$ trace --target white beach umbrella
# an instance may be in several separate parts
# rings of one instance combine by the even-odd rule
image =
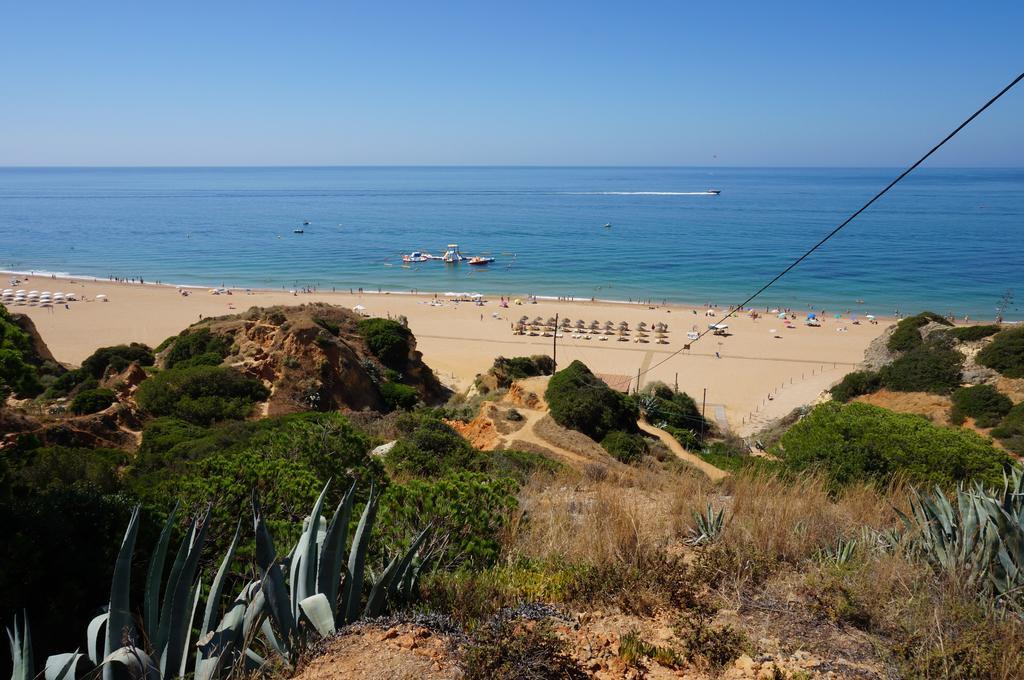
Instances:
[[[368,308],[360,304],[355,306],[353,309],[355,311],[364,311]]]

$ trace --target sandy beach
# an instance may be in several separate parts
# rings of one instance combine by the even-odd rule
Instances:
[[[675,383],[700,401],[707,388],[707,416],[743,434],[812,400],[861,361],[865,347],[886,328],[890,320],[852,324],[849,319],[826,318],[821,327],[804,326],[802,312],[791,330],[771,314],[755,320],[745,313],[729,318],[729,337],[709,335],[672,357],[687,342],[686,331],[706,329],[724,310],[708,317],[706,308],[581,301],[542,300],[499,306],[500,296],[488,297],[484,305],[451,301],[442,294],[426,294],[322,292],[293,294],[286,291],[253,290],[214,295],[207,289],[189,289],[187,297],[171,286],[31,276],[17,288],[76,293],[82,299],[65,306],[12,305],[10,311],[29,315],[56,357],[69,365],[77,365],[98,347],[136,341],[153,346],[202,318],[238,313],[254,306],[293,305],[317,301],[351,307],[362,304],[367,315],[407,317],[426,361],[447,384],[462,390],[499,355],[512,356],[552,352],[552,337],[514,336],[512,326],[520,317],[569,317],[575,327],[576,320],[637,324],[667,323],[669,345],[618,342],[616,337],[573,339],[568,331],[558,340],[557,359],[561,366],[577,358],[611,382],[633,387],[638,370],[644,372],[640,386],[654,380]],[[108,296],[106,303],[95,299],[100,294]]]

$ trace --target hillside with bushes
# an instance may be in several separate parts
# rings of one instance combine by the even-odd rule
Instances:
[[[936,419],[938,423],[968,427],[994,438],[1000,447],[1017,455],[1024,455],[1016,422],[1020,417],[1010,412],[1021,397],[1018,382],[1024,375],[1024,329],[991,324],[955,327],[938,315],[925,312],[902,320],[889,333],[879,338],[868,351],[868,366],[848,374],[830,390],[831,397],[838,402],[866,401]],[[914,403],[929,404],[927,410],[917,407]],[[935,395],[935,399],[923,399],[919,395]]]
[[[197,324],[153,349],[134,344],[100,349],[80,367],[47,373],[32,361],[34,397],[11,394],[0,414],[8,430],[0,458],[0,612],[11,635],[11,652],[0,671],[22,680],[44,673],[63,680],[92,678],[101,662],[127,677],[318,679],[323,677],[514,678],[761,678],[1015,677],[1024,662],[1023,478],[1014,459],[975,433],[857,403],[827,402],[788,422],[768,453],[753,457],[741,442],[706,422],[692,397],[655,382],[632,396],[613,390],[578,361],[553,374],[545,357],[502,357],[470,393],[446,397],[403,325],[316,306],[259,310]],[[961,418],[999,425],[1007,440],[1024,439],[1023,412],[999,390],[958,385],[943,395]],[[731,473],[713,482],[692,462],[721,464]],[[127,436],[109,441],[87,436],[90,422]],[[8,347],[24,358],[27,344],[13,332]],[[899,352],[937,351],[921,333],[921,344]]]

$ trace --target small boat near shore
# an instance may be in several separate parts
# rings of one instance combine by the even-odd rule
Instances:
[[[704,192],[707,194],[716,196],[720,195],[721,191],[722,190],[708,189]]]
[[[428,253],[424,253],[420,251],[414,251],[407,255],[403,255],[402,260],[406,263],[414,263],[430,261],[437,258]]]
[[[476,256],[472,257],[468,260],[468,264],[478,266],[487,265],[494,262],[496,258],[490,257]]]
[[[294,229],[293,232],[295,234],[304,234],[304,229]]]

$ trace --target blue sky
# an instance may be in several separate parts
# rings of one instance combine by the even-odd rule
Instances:
[[[5,0],[0,4],[0,165],[234,165],[433,164],[859,166],[905,165],[1024,69],[1024,2],[621,2],[167,2],[36,2]],[[933,160],[935,165],[1024,165],[1024,84],[1020,86]]]

